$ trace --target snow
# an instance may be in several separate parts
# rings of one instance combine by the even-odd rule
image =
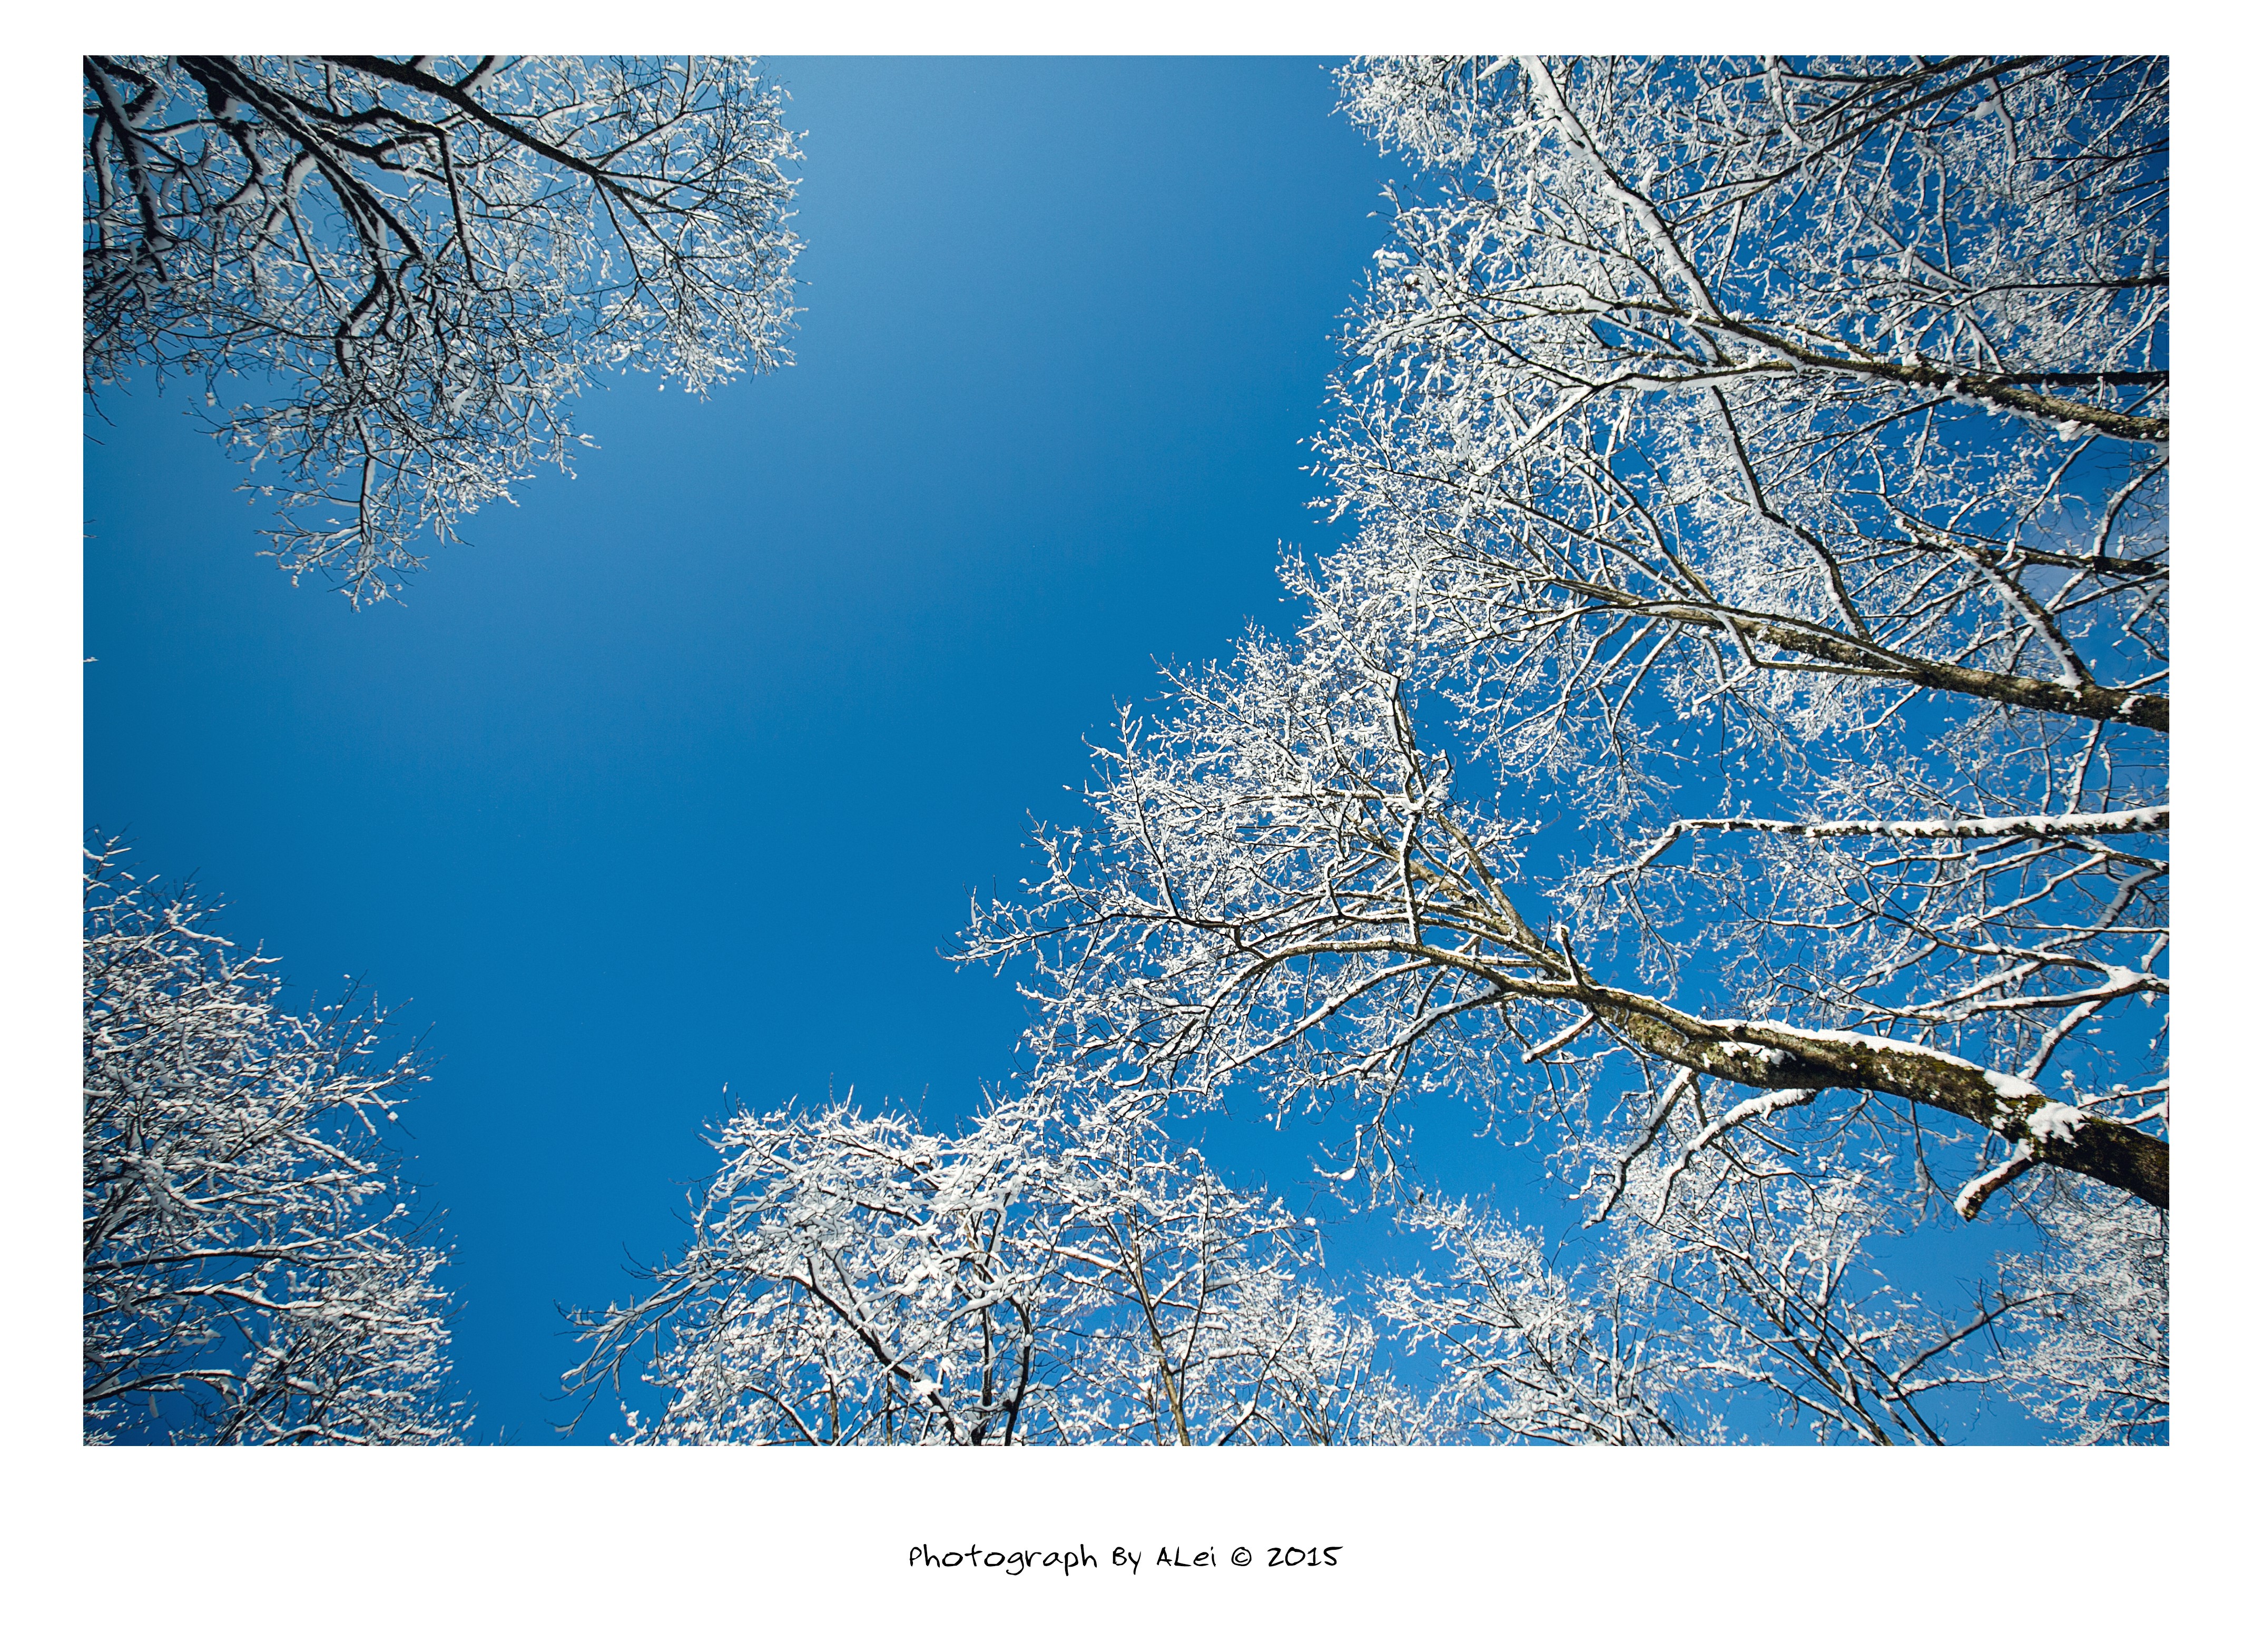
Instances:
[[[2028,1115],[2025,1125],[2030,1136],[2038,1140],[2071,1144],[2077,1130],[2089,1115],[2078,1108],[2054,1101],[2046,1103]]]
[[[1718,1021],[1712,1024],[1728,1030],[1777,1034],[1801,1040],[1866,1049],[1875,1051],[1895,1052],[1940,1061],[1968,1070],[1982,1072],[1991,1080],[2003,1077],[1982,1069],[1967,1059],[1927,1045],[1840,1029],[1809,1029],[1771,1021]]]
[[[2021,1142],[2015,1146],[2012,1155],[1977,1176],[1961,1189],[1952,1202],[1958,1214],[1967,1221],[1974,1218],[1985,1198],[1998,1188],[2013,1178],[2032,1156],[2032,1150],[2026,1143]]]

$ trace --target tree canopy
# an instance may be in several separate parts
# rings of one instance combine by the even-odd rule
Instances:
[[[566,471],[581,445],[570,404],[601,371],[652,370],[698,395],[739,373],[785,362],[797,240],[787,227],[796,150],[779,94],[739,58],[87,57],[83,350],[90,397],[140,367],[200,384],[212,423],[281,507],[272,549],[292,575],[318,569],[357,603],[382,599],[421,560],[418,535],[444,537],[545,462]]]
[[[1354,118],[1420,164],[1357,310],[1318,453],[1330,505],[1356,531],[1336,555],[1285,569],[1307,617],[1294,637],[1247,636],[1231,661],[1169,673],[1159,706],[1124,714],[1088,794],[1093,820],[1041,829],[1046,867],[1026,898],[980,907],[963,957],[1026,968],[1036,1093],[1108,1086],[1191,1108],[1256,1093],[1268,1110],[1352,1118],[1340,1180],[1420,1187],[1392,1150],[1402,1098],[1440,1095],[1488,1111],[1553,1161],[1602,1244],[1605,1312],[1637,1350],[1573,1401],[1589,1437],[1638,1437],[1662,1388],[1748,1377],[1827,1434],[1937,1439],[1918,1384],[2021,1383],[2094,1437],[2163,1418],[2166,1066],[2166,68],[2148,59],[1528,59],[1357,63],[1340,76]],[[1951,1314],[1853,1282],[1865,1244],[1926,1220],[1976,1218],[2006,1188],[2032,1252]],[[1429,1225],[1486,1291],[1523,1306],[1555,1286],[1514,1243],[1467,1212]],[[1471,1348],[1434,1297],[1392,1297],[1418,1335]],[[1555,1434],[1496,1400],[1504,1432]],[[1478,1378],[1525,1390],[1524,1365]]]
[[[213,932],[214,910],[188,891],[138,880],[114,842],[87,849],[84,980],[84,1421],[95,1443],[427,1444],[457,1440],[468,1421],[450,1390],[446,1293],[436,1277],[447,1257],[415,1202],[385,1129],[422,1075],[415,1050],[384,1057],[380,1013],[341,1002],[290,1010],[267,958]]]

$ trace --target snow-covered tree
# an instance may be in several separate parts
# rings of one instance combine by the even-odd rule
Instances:
[[[2010,1386],[2037,1415],[2062,1425],[2077,1443],[2166,1440],[2169,1410],[2168,1252],[2166,1213],[2106,1188],[2079,1195],[2059,1197],[2042,1214],[2043,1245],[2033,1256],[2012,1258],[2012,1284],[2033,1300],[2035,1334],[2013,1345],[2003,1374]]]
[[[1981,1292],[1952,1314],[1890,1285],[1873,1255],[1873,1244],[1903,1230],[1883,1181],[1850,1169],[1795,1175],[1782,1154],[1768,1153],[1750,1175],[1714,1165],[1668,1191],[1668,1208],[1629,1225],[1580,1268],[1561,1272],[1540,1235],[1459,1204],[1416,1203],[1403,1214],[1409,1229],[1428,1233],[1446,1267],[1442,1278],[1394,1274],[1378,1282],[1378,1308],[1416,1345],[1429,1342],[1439,1353],[1438,1406],[1454,1426],[1501,1439],[1620,1445],[1726,1443],[1771,1420],[1783,1436],[1874,1444],[1945,1444],[1964,1415],[1953,1400],[2011,1386],[2010,1360],[2025,1361],[2029,1342],[2012,1316],[2046,1298],[2039,1287]]]
[[[1349,110],[1418,162],[1428,200],[1399,202],[1319,443],[1321,471],[1355,536],[1321,565],[1285,569],[1307,616],[1295,638],[1248,637],[1230,663],[1169,673],[1161,709],[1123,718],[1089,793],[1093,821],[1040,829],[1047,868],[1025,899],[977,909],[964,956],[1026,969],[1033,1093],[1104,1084],[1154,1107],[1259,1092],[1274,1112],[1350,1109],[1354,1142],[1339,1179],[1403,1180],[1392,1152],[1402,1098],[1440,1094],[1521,1122],[1615,1248],[1583,1305],[1503,1336],[1492,1370],[1573,1370],[1580,1423],[1500,1405],[1480,1426],[1615,1439],[1703,1430],[1658,1404],[1698,1373],[1767,1386],[1833,1434],[1937,1439],[1921,1394],[2010,1378],[2046,1414],[2083,1418],[2088,1385],[2112,1381],[2164,1418],[2166,1140],[2167,82],[2164,61],[2015,59],[1539,60],[1360,63],[1341,75]],[[1974,1218],[2005,1188],[2013,1220],[2047,1218],[2046,1260],[1952,1311],[1895,1296],[1865,1275],[1868,1244],[1936,1209]],[[1562,1302],[1558,1278],[1495,1252],[1503,1298]],[[1446,1343],[1440,1320],[1395,1292],[1396,1320]],[[1457,1256],[1508,1244],[1457,1216]],[[2046,1312],[2048,1352],[2005,1354]],[[2132,1251],[2138,1286],[2099,1290]],[[1661,1328],[1686,1303],[1696,1333]]]
[[[648,1271],[639,1300],[578,1317],[591,1351],[566,1383],[589,1393],[639,1373],[663,1398],[654,1416],[628,1411],[629,1439],[642,1444],[1334,1443],[1410,1435],[1421,1421],[1398,1386],[1371,1366],[1375,1334],[1306,1275],[1319,1260],[1315,1233],[1276,1202],[1226,1188],[1192,1152],[1172,1148],[1145,1119],[1117,1105],[1076,1116],[997,1100],[959,1135],[931,1133],[894,1112],[863,1115],[848,1102],[817,1113],[736,1112],[714,1139],[722,1168],[692,1204],[689,1237],[679,1257]]]
[[[212,931],[213,911],[185,889],[167,889],[136,880],[112,843],[87,850],[84,981],[84,1408],[87,1439],[98,1443],[445,1443],[458,1439],[466,1421],[449,1391],[447,1298],[436,1276],[446,1258],[415,1208],[382,1130],[420,1075],[413,1051],[383,1058],[378,1015],[338,1005],[299,1014],[285,1007],[270,963]]]
[[[627,366],[656,372],[691,392],[785,361],[797,240],[786,226],[796,152],[779,94],[740,59],[94,57],[84,59],[86,157],[84,221],[85,375],[90,396],[138,366],[199,382],[216,428],[253,468],[248,485],[280,497],[282,525],[270,537],[285,569],[324,571],[357,603],[382,598],[419,560],[409,541],[426,529],[443,538],[544,461],[567,470],[578,445],[569,405],[598,371]]]

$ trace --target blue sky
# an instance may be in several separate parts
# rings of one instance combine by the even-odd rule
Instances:
[[[255,554],[264,510],[175,393],[112,398],[86,468],[86,819],[133,842],[142,865],[227,898],[228,933],[264,943],[303,993],[362,976],[440,1059],[405,1118],[420,1180],[456,1241],[457,1365],[487,1433],[542,1441],[569,1349],[555,1303],[599,1303],[629,1286],[618,1264],[671,1242],[680,1183],[708,1169],[697,1127],[724,1111],[723,1084],[760,1107],[835,1091],[909,1100],[945,1123],[1008,1074],[1021,1012],[1008,986],[942,960],[977,887],[1022,876],[1025,812],[1065,805],[1115,701],[1150,692],[1153,661],[1219,655],[1250,617],[1278,617],[1278,543],[1327,547],[1299,441],[1315,427],[1336,324],[1384,228],[1371,215],[1391,164],[1334,115],[1329,75],[1309,60],[861,61],[775,60],[804,139],[798,365],[696,401],[631,375],[589,397],[579,422],[598,443],[573,481],[544,474],[469,524],[470,544],[436,547],[403,602],[359,612]],[[1299,1180],[1310,1140],[1274,1145],[1261,1175]]]

